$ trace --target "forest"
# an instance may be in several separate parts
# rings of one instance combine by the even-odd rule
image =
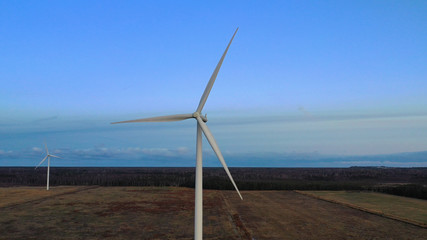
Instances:
[[[372,191],[423,199],[427,199],[427,168],[399,168],[377,167],[352,167],[348,168],[230,168],[231,173],[240,190],[338,190],[361,191]],[[195,168],[128,167],[50,167],[50,186],[69,185],[129,186],[173,186],[194,188]],[[46,185],[46,168],[20,167],[0,167],[0,187],[25,186],[41,186]],[[233,188],[223,168],[203,168],[203,184],[205,189],[233,190]]]

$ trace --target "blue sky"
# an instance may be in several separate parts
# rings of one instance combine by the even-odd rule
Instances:
[[[216,65],[235,29],[239,28],[203,111],[208,114],[208,124],[230,166],[326,166],[335,167],[359,165],[427,166],[427,156],[399,159],[399,152],[427,152],[427,14],[427,3],[423,1],[152,1],[1,1],[0,9],[0,166],[34,166],[43,156],[43,141],[53,151],[65,158],[52,163],[57,166],[193,166],[195,151],[195,121],[191,119],[183,122],[110,125],[110,122],[161,115],[193,112]],[[220,166],[208,144],[204,142],[205,166]],[[393,156],[389,162],[384,156]]]

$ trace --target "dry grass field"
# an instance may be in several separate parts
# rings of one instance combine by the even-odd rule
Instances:
[[[65,193],[66,194],[73,193],[77,191],[85,190],[87,188],[68,186],[61,187],[55,188],[55,191],[46,191],[44,187],[21,187],[5,188],[1,188],[0,195],[0,208],[8,206],[18,205],[23,203],[27,203],[33,201],[39,201],[42,199],[49,198],[60,195]]]
[[[53,187],[49,193],[41,187],[27,188],[0,188],[0,239],[193,239],[194,189],[161,187]],[[244,202],[240,200],[234,191],[204,190],[204,239],[425,239],[427,229],[415,226],[310,197],[291,191],[243,191]]]
[[[1,213],[0,228],[0,239],[193,239],[193,213],[194,209],[193,190],[185,188],[113,187],[82,188],[77,192],[70,189],[69,194],[64,194],[64,187],[55,187],[50,190],[51,198],[45,198],[43,193],[31,190],[27,196],[28,202],[22,196],[18,204],[7,207],[0,208]],[[238,239],[237,232],[233,230],[233,226],[222,201],[221,196],[218,192],[205,191],[205,235],[207,239]],[[34,195],[43,196],[40,201],[34,201]],[[0,191],[12,191],[3,187]],[[47,192],[42,187],[36,190]],[[25,191],[29,188],[20,188],[21,191]]]
[[[406,219],[427,227],[427,201],[425,200],[378,193],[372,192],[344,191],[304,191],[304,192],[315,195],[319,198],[341,203],[358,208],[358,207],[375,213],[405,220]]]

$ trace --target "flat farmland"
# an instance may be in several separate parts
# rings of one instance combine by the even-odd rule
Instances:
[[[345,204],[352,207],[358,208],[375,213],[406,221],[412,222],[419,225],[427,227],[427,201],[425,200],[378,193],[372,192],[344,191],[304,191],[303,193],[311,194],[322,199],[328,200],[339,203]]]
[[[232,192],[225,193],[225,199],[239,215],[246,228],[254,239],[259,239],[375,239],[424,239],[427,234],[427,229],[375,215],[341,205],[320,200],[291,191],[249,191],[244,193],[245,201],[239,201],[232,196]]]
[[[0,188],[0,239],[193,239],[194,190],[187,188],[165,187],[53,187],[49,193],[42,187],[21,187],[17,188]],[[244,202],[240,200],[234,191],[204,190],[204,239],[424,239],[427,234],[426,229],[361,211],[337,204],[320,200],[291,191],[243,191]]]
[[[27,203],[33,201],[39,201],[46,198],[49,198],[63,194],[68,194],[73,193],[87,189],[87,187],[79,187],[66,186],[62,187],[55,188],[55,191],[46,191],[44,187],[23,187],[5,188],[1,188],[0,193],[0,208],[3,207],[17,205],[24,203]]]
[[[68,194],[64,194],[64,187],[55,187],[50,190],[51,197],[47,198],[43,196],[40,201],[35,201],[33,195],[37,192],[30,188],[20,188],[21,192],[30,190],[28,195],[20,194],[22,196],[18,203],[9,207],[0,208],[1,213],[0,226],[0,239],[193,239],[194,190],[188,188],[150,187],[99,187],[93,188],[81,187],[80,192],[73,188]],[[205,235],[207,239],[239,239],[238,233],[234,230],[220,192],[210,191],[205,191]],[[37,189],[43,193],[48,191],[42,188]],[[10,188],[4,188],[0,191],[11,191]],[[23,198],[29,198],[28,202]],[[44,195],[40,193],[36,195]]]

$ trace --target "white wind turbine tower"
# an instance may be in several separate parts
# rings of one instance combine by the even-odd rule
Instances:
[[[62,158],[51,154],[50,155],[46,144],[45,142],[46,154],[47,154],[46,157],[34,168],[36,169],[47,159],[48,159],[47,176],[47,190],[49,190],[49,182],[50,166],[50,157],[58,158]]]
[[[223,61],[234,37],[238,30],[237,28],[214,71],[210,79],[200,100],[198,107],[194,113],[172,115],[148,118],[117,122],[111,124],[122,123],[145,122],[166,122],[179,121],[191,118],[195,118],[197,121],[196,168],[195,189],[195,226],[194,230],[195,240],[201,240],[203,237],[203,199],[202,195],[203,191],[202,176],[202,132],[203,132],[222,165],[238,194],[243,201],[243,199],[231,175],[220,150],[211,132],[206,124],[207,120],[206,115],[204,117],[201,113],[214,83]]]

